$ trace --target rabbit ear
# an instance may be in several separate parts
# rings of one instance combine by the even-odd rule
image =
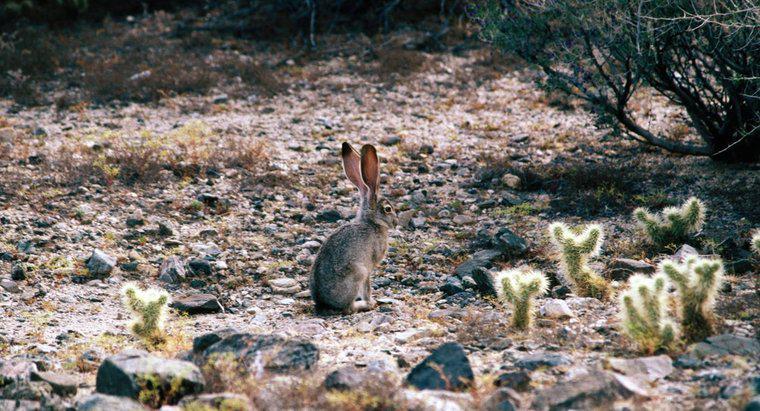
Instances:
[[[361,161],[359,153],[351,147],[350,143],[344,142],[342,145],[342,155],[344,172],[348,179],[359,189],[361,197],[364,198],[367,194],[369,190],[363,180],[361,172]]]
[[[361,154],[361,174],[364,182],[369,189],[370,194],[370,198],[373,202],[377,197],[379,186],[379,163],[375,147],[369,144],[367,144],[362,147]]]

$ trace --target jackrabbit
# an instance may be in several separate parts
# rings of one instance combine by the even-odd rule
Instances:
[[[345,141],[342,145],[342,158],[345,175],[359,190],[360,198],[358,211],[355,219],[332,233],[323,244],[314,262],[310,277],[310,286],[311,296],[318,309],[325,308],[337,309],[347,314],[374,309],[376,304],[371,295],[370,275],[383,258],[387,249],[388,232],[398,224],[396,213],[388,200],[379,196],[379,163],[375,147],[369,144],[362,146],[361,155]]]

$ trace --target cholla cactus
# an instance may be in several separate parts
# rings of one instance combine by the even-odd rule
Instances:
[[[133,283],[128,283],[122,288],[123,304],[133,313],[133,319],[130,328],[134,334],[149,343],[161,342],[164,338],[164,325],[170,301],[170,296],[166,291],[158,289],[150,288],[144,291],[140,289]]]
[[[760,256],[760,229],[757,229],[751,239],[751,243],[750,247],[756,254]]]
[[[658,246],[663,246],[680,243],[688,240],[690,236],[696,233],[702,228],[704,221],[705,207],[701,201],[695,197],[691,197],[680,207],[667,207],[658,215],[654,215],[644,208],[638,208],[634,210],[633,215],[639,225],[652,243]]]
[[[512,319],[512,323],[515,328],[522,330],[528,329],[532,323],[532,319],[535,313],[534,301],[535,297],[544,294],[548,287],[548,281],[540,271],[513,269],[500,272],[496,275],[495,282],[498,297],[504,304],[508,303],[512,305],[514,311]]]
[[[652,277],[639,274],[631,276],[628,283],[630,287],[620,296],[621,314],[621,326],[623,333],[633,340],[636,345],[645,353],[650,354],[659,349],[668,349],[675,342],[677,327],[668,314],[667,307],[667,278],[661,273]]]
[[[588,266],[588,259],[599,254],[603,240],[603,231],[600,225],[588,225],[582,231],[578,228],[571,229],[563,223],[557,222],[550,225],[549,230],[551,240],[561,252],[560,260],[564,277],[570,284],[574,292],[581,296],[608,299],[611,291],[608,283]]]
[[[660,265],[660,271],[665,274],[676,287],[678,292],[680,307],[681,327],[686,338],[690,341],[698,341],[714,334],[714,316],[712,310],[716,295],[723,279],[723,262],[719,259],[706,259],[695,256],[690,256],[681,264],[671,261],[663,261]]]

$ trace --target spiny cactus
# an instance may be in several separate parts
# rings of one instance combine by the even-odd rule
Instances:
[[[534,301],[535,297],[544,294],[548,287],[548,282],[546,278],[540,271],[513,269],[500,272],[496,276],[495,280],[498,298],[504,303],[508,303],[512,305],[514,311],[512,319],[512,323],[515,328],[522,330],[528,329],[532,322],[533,317],[535,313]]]
[[[146,290],[141,290],[133,283],[128,283],[122,288],[123,304],[133,313],[133,320],[130,327],[133,333],[147,343],[155,343],[164,340],[164,325],[170,301],[170,296],[166,291],[158,289],[150,288]]]
[[[663,261],[660,265],[660,271],[665,274],[676,287],[678,293],[680,310],[681,324],[685,337],[690,341],[700,341],[714,333],[714,316],[712,310],[716,295],[723,279],[723,262],[719,259],[707,259],[694,256],[689,256],[683,264],[670,261]]]
[[[638,208],[634,210],[633,215],[639,225],[652,243],[659,247],[686,242],[693,234],[701,230],[704,222],[705,208],[704,204],[696,197],[691,197],[680,207],[665,207],[660,214],[654,215],[644,208]]]
[[[650,354],[659,349],[669,349],[674,342],[678,328],[668,314],[667,305],[667,278],[661,273],[653,277],[637,274],[630,277],[628,289],[622,293],[620,298],[622,331],[645,353]]]
[[[561,253],[560,258],[563,275],[570,284],[574,292],[580,296],[602,299],[608,299],[611,292],[608,282],[591,269],[588,265],[588,259],[599,254],[604,236],[602,226],[594,224],[586,226],[583,230],[579,227],[571,229],[564,223],[556,222],[549,226],[550,238]]]
[[[750,246],[753,251],[759,256],[760,256],[760,229],[757,229],[751,239],[751,244]]]

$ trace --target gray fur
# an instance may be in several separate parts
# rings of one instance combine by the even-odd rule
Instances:
[[[388,231],[397,225],[397,217],[389,201],[379,196],[379,163],[373,146],[367,144],[362,148],[361,163],[362,179],[366,186],[361,186],[362,181],[351,178],[351,171],[360,157],[347,143],[343,143],[343,153],[344,168],[348,177],[359,189],[360,197],[360,205],[356,218],[331,234],[322,246],[315,260],[310,277],[310,291],[317,308],[332,308],[347,314],[373,309],[376,304],[371,295],[371,274],[384,257],[387,249]]]

